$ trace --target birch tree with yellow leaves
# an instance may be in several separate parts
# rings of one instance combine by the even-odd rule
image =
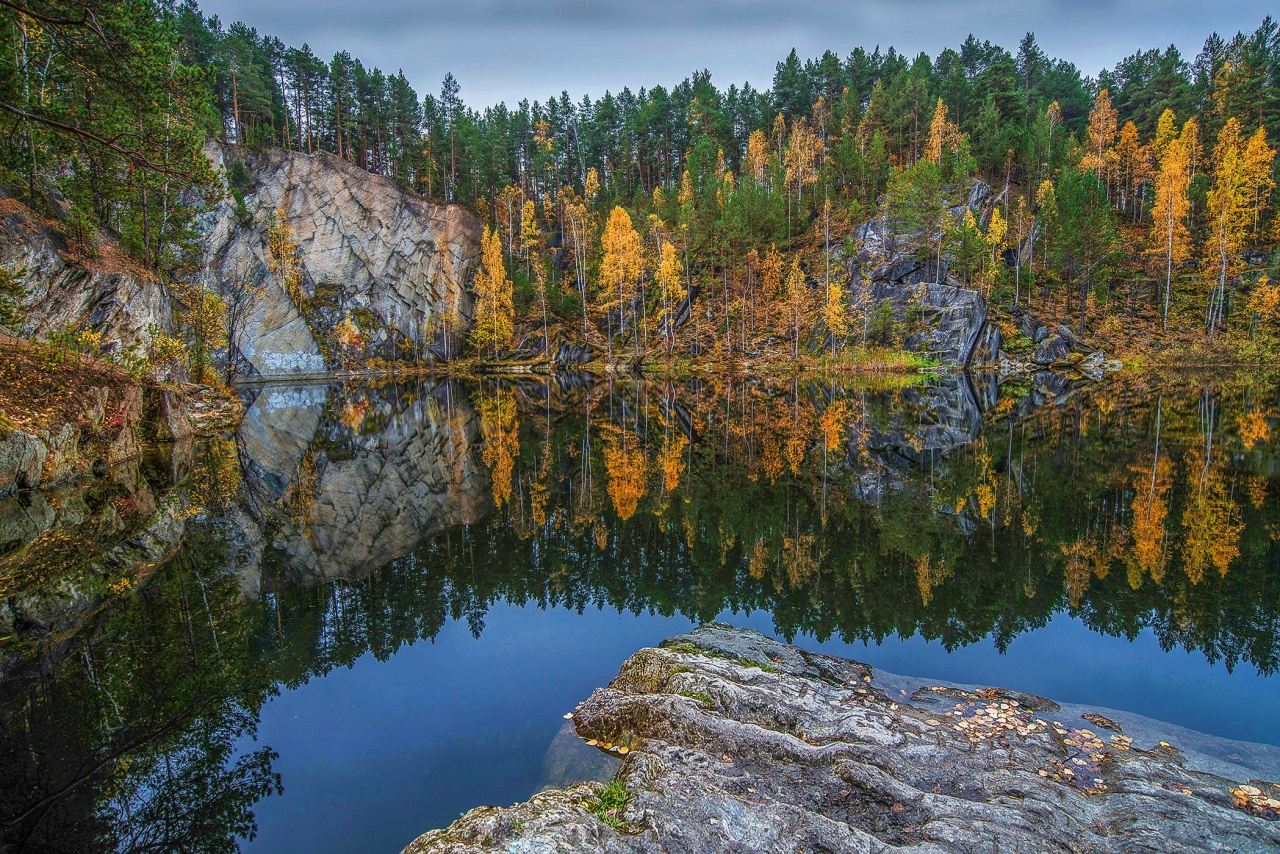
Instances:
[[[1081,168],[1097,175],[1105,185],[1108,200],[1110,200],[1117,156],[1113,146],[1117,134],[1118,124],[1118,115],[1113,106],[1107,89],[1102,89],[1097,93],[1094,106],[1089,113],[1088,134],[1088,149],[1081,162]]]
[[[1224,125],[1214,150],[1213,185],[1208,194],[1210,234],[1206,242],[1207,261],[1211,259],[1218,273],[1211,291],[1206,316],[1206,330],[1211,338],[1223,321],[1227,281],[1241,265],[1241,255],[1251,227],[1265,207],[1270,181],[1270,167],[1276,153],[1266,143],[1264,130],[1260,128],[1247,143],[1242,139],[1240,122],[1234,116]]]

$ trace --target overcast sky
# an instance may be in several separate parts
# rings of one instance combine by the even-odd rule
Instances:
[[[771,84],[775,64],[795,46],[802,58],[818,56],[828,48],[845,58],[854,47],[894,46],[909,55],[958,45],[970,32],[1015,52],[1022,34],[1032,30],[1048,55],[1069,59],[1091,76],[1137,50],[1174,44],[1191,60],[1211,31],[1226,36],[1255,29],[1274,4],[1241,0],[906,0],[574,0],[202,0],[201,9],[228,24],[238,19],[295,47],[305,42],[326,60],[339,48],[391,74],[401,68],[419,93],[438,92],[446,71],[455,74],[467,105],[480,108],[502,101],[541,100],[567,89],[576,102],[583,95],[677,83],[692,71],[707,68],[720,88],[746,81],[763,90]]]

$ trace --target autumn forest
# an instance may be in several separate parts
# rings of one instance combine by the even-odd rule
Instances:
[[[332,154],[434,200],[467,207],[485,227],[469,352],[490,358],[542,350],[555,336],[577,336],[605,358],[812,356],[897,344],[913,317],[888,314],[869,286],[867,255],[924,259],[924,277],[979,289],[1000,311],[1023,305],[1095,335],[1116,355],[1168,362],[1259,358],[1275,349],[1280,312],[1274,257],[1280,225],[1274,210],[1275,141],[1280,132],[1280,27],[1268,17],[1255,32],[1209,37],[1194,58],[1172,47],[1139,51],[1094,77],[1043,52],[1030,32],[1013,51],[971,36],[934,57],[877,49],[779,61],[770,88],[717,84],[702,70],[671,89],[656,85],[576,99],[567,92],[538,101],[470,108],[452,74],[436,92],[419,95],[402,74],[387,74],[342,51],[329,60],[243,25],[205,16],[191,0],[172,7],[135,0],[102,10],[89,30],[49,3],[3,16],[7,40],[18,47],[0,83],[9,140],[0,159],[6,185],[32,199],[57,163],[55,183],[71,204],[65,228],[84,237],[101,225],[147,267],[180,280],[191,261],[192,222],[200,199],[252,190],[232,159],[222,188],[200,153],[204,140]],[[196,352],[207,329],[187,328],[188,345]],[[1008,316],[999,314],[1009,343],[1019,343]],[[359,342],[359,322],[350,321],[345,340]],[[876,222],[892,238],[872,246]],[[294,248],[285,232],[278,262]]]

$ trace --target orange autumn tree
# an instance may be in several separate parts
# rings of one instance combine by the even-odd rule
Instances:
[[[959,145],[961,135],[958,125],[948,120],[948,110],[942,99],[938,98],[930,128],[930,134],[922,157],[936,163],[940,161],[944,151],[950,149],[955,150]]]
[[[1212,567],[1225,577],[1231,563],[1239,554],[1239,540],[1244,527],[1239,507],[1224,481],[1224,465],[1220,463],[1215,465],[1211,455],[1203,448],[1197,448],[1185,461],[1187,481],[1195,481],[1194,493],[1190,495],[1182,517],[1183,539],[1182,553],[1184,569],[1193,584],[1198,584],[1203,578],[1206,569]]]
[[[793,342],[793,356],[798,356],[799,350],[802,325],[806,311],[807,286],[804,274],[801,269],[799,255],[792,257],[792,262],[785,281],[785,297],[792,326]]]
[[[1216,271],[1216,281],[1212,283],[1206,319],[1206,328],[1211,338],[1224,317],[1227,280],[1240,269],[1242,252],[1251,228],[1261,216],[1271,185],[1270,168],[1276,152],[1266,143],[1264,130],[1260,128],[1247,143],[1242,139],[1240,122],[1232,116],[1223,128],[1214,150],[1213,184],[1208,195],[1210,233],[1205,245],[1206,259]]]
[[[646,468],[644,455],[637,437],[630,437],[625,430],[614,431],[606,439],[603,453],[608,479],[607,491],[619,518],[623,521],[630,519],[636,511],[640,500],[646,492]]]
[[[481,266],[474,279],[475,301],[475,325],[469,336],[471,343],[479,349],[492,348],[494,358],[498,356],[500,350],[509,346],[513,333],[514,311],[512,285],[507,276],[499,235],[486,226],[482,237]]]
[[[1163,580],[1168,558],[1167,542],[1168,493],[1172,485],[1173,467],[1167,459],[1161,459],[1157,454],[1150,467],[1138,467],[1133,470],[1138,480],[1131,509],[1133,517],[1132,528],[1133,546],[1127,557],[1127,577],[1131,588],[1138,589],[1144,576],[1149,576],[1156,582]]]
[[[625,317],[627,303],[637,302],[630,288],[639,282],[643,266],[641,238],[634,228],[629,214],[621,206],[615,206],[611,211],[601,238],[602,255],[597,296],[597,307],[604,316],[607,330],[611,334],[611,314],[621,306],[620,325]],[[638,329],[636,335],[637,349],[641,341]],[[607,345],[611,357],[611,340]]]
[[[663,240],[659,228],[653,228],[659,244],[659,257],[655,271],[655,277],[659,290],[661,301],[661,316],[659,320],[659,332],[663,335],[669,353],[674,348],[677,317],[681,305],[687,296],[687,292],[682,283],[682,269],[675,245],[669,240]]]
[[[1157,135],[1156,147],[1159,152],[1159,169],[1155,181],[1155,201],[1151,212],[1152,224],[1148,235],[1151,254],[1163,254],[1166,262],[1166,284],[1163,303],[1163,325],[1167,330],[1173,268],[1187,260],[1191,247],[1189,231],[1186,224],[1190,207],[1189,191],[1191,186],[1191,141],[1186,134],[1164,141],[1161,136],[1168,130],[1160,130]],[[1160,127],[1173,126],[1173,112],[1165,109]]]
[[[1246,204],[1251,214],[1251,243],[1257,246],[1262,216],[1271,193],[1276,188],[1276,183],[1272,176],[1272,165],[1277,152],[1267,144],[1265,128],[1259,127],[1251,137],[1245,147],[1243,168],[1245,177],[1247,199]]]
[[[1102,89],[1097,94],[1094,106],[1089,113],[1088,135],[1089,145],[1086,153],[1081,162],[1081,166],[1084,170],[1093,172],[1105,183],[1109,201],[1111,197],[1112,182],[1117,156],[1112,146],[1116,137],[1118,125],[1118,115],[1111,102],[1108,89]]]
[[[1117,174],[1117,184],[1120,195],[1118,207],[1136,218],[1141,211],[1144,187],[1151,177],[1150,148],[1141,144],[1137,128],[1133,121],[1127,121],[1122,128],[1115,149],[1116,155],[1115,162]]]
[[[495,508],[500,509],[510,498],[512,491],[512,477],[515,461],[519,454],[518,423],[516,405],[513,393],[505,389],[498,389],[492,396],[484,397],[480,402],[479,410],[481,434],[484,441],[481,452],[481,460],[490,470]]]
[[[664,444],[659,454],[659,461],[663,476],[663,489],[668,492],[673,491],[678,488],[680,480],[686,468],[685,452],[688,447],[688,439],[683,431],[677,430],[665,436]]]

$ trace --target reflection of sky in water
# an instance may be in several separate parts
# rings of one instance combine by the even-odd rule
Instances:
[[[504,806],[527,798],[538,787],[546,748],[574,705],[615,676],[622,661],[637,649],[690,629],[690,620],[587,610],[584,614],[496,604],[487,612],[482,637],[473,639],[463,622],[449,621],[432,642],[418,642],[380,663],[367,654],[350,669],[338,669],[270,702],[263,708],[259,740],[277,750],[285,794],[257,804],[259,835],[248,851],[395,851],[428,829],[445,825],[469,808],[485,804]],[[1096,634],[1071,617],[1059,614],[1046,627],[1017,637],[1003,655],[988,641],[950,652],[921,638],[889,639],[878,647],[798,638],[799,646],[857,659],[898,674],[1014,688],[1064,701],[1127,710],[1228,738],[1279,743],[1273,724],[1280,716],[1280,689],[1244,664],[1229,675],[1223,665],[1207,666],[1201,653],[1164,653],[1149,630],[1133,641]],[[758,612],[750,616],[723,614],[721,620],[772,633],[771,616]]]

